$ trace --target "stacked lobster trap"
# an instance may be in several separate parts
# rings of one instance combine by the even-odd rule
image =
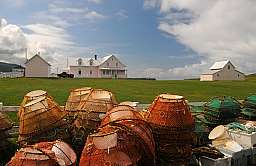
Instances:
[[[93,89],[89,87],[85,87],[83,88],[75,89],[71,91],[70,95],[66,103],[65,110],[68,114],[68,116],[75,120],[72,123],[72,128],[71,132],[73,137],[72,138],[72,144],[76,151],[80,155],[84,146],[87,136],[95,130],[97,129],[100,124],[101,120],[108,110],[112,109],[112,108],[118,104],[114,96],[111,92],[101,89]]]
[[[157,96],[151,105],[148,110],[147,120],[152,126],[155,139],[156,143],[157,163],[159,165],[171,165],[175,164],[182,165],[187,165],[191,158],[192,151],[191,147],[192,141],[192,134],[194,127],[194,121],[192,116],[190,112],[190,108],[183,97],[181,96],[166,94],[162,94]]]
[[[137,112],[135,111],[133,107],[125,105],[120,105],[110,110],[103,119],[100,126],[97,131],[93,134],[89,135],[80,160],[80,166],[105,165],[155,165],[155,146],[154,139],[152,134],[151,129],[147,122],[143,120],[142,116]]]
[[[253,95],[246,97],[243,103],[243,110],[242,108],[241,112],[243,119],[250,120],[254,120],[255,122],[256,118],[256,95]]]
[[[65,140],[65,141],[69,142],[70,136],[68,125],[64,118],[65,118],[66,114],[60,107],[57,103],[55,103],[52,97],[48,95],[46,91],[36,90],[38,91],[33,91],[29,93],[25,96],[21,105],[18,113],[19,121],[19,134],[18,143],[22,146],[36,143],[42,141],[53,141],[59,139]]]
[[[7,148],[8,147],[7,144],[8,146],[8,141],[7,139],[9,134],[8,131],[9,130],[12,128],[12,124],[10,120],[7,117],[7,116],[1,113],[0,114],[0,152],[1,152]]]
[[[228,97],[225,96],[221,97],[216,97],[211,100],[204,105],[205,108],[204,117],[208,126],[213,127],[215,127],[222,124],[227,124],[234,121],[239,117],[240,113],[240,108],[241,110],[240,104],[237,100],[231,97]]]
[[[8,162],[6,166],[76,166],[77,159],[75,153],[69,145],[64,142],[60,141],[56,140],[58,141],[48,142],[42,142],[22,148],[17,152],[16,153],[14,157]]]

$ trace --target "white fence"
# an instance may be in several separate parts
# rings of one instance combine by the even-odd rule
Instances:
[[[23,77],[24,76],[24,72],[0,72],[0,78],[12,78]]]

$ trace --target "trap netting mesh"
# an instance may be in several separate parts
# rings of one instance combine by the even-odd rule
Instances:
[[[22,145],[28,144],[32,144],[39,141],[62,139],[67,140],[65,139],[69,138],[68,125],[64,118],[67,114],[61,109],[57,103],[55,103],[51,97],[43,96],[31,101],[22,107],[24,107],[24,110],[20,113],[19,131],[19,135],[18,142]]]
[[[5,114],[2,114],[0,111],[0,133],[2,130],[2,132],[10,129],[11,127],[12,129],[12,123],[11,122]]]
[[[147,120],[151,125],[153,129],[153,132],[156,143],[156,157],[158,165],[187,165],[191,157],[191,153],[192,151],[191,147],[192,141],[192,132],[194,128],[194,120],[190,111],[190,108],[185,100],[183,96],[174,95],[168,94],[164,94],[157,96],[151,105],[148,110]]]
[[[205,108],[204,115],[205,118],[209,123],[214,124],[226,124],[232,121],[237,118],[240,114],[240,108],[241,110],[240,104],[237,100],[231,97],[228,97],[225,96],[221,97],[216,97],[211,100],[204,105],[204,110]]]
[[[61,166],[59,165],[68,166],[75,166],[77,161],[76,162],[77,158],[75,153],[70,146],[66,143],[62,141],[56,140],[58,141],[48,142],[42,142],[27,146],[21,149],[15,153],[14,157],[8,162],[7,166]]]
[[[101,125],[98,129],[96,133],[89,135],[80,160],[80,166],[91,165],[152,165],[154,164],[155,146],[154,139],[151,130],[150,126],[147,122],[143,120],[141,115],[138,112],[134,111],[134,108],[129,106],[118,106],[107,112],[106,116],[102,119]]]
[[[241,111],[242,116],[244,119],[251,120],[256,120],[256,95],[253,95],[246,97],[243,103],[244,108]]]

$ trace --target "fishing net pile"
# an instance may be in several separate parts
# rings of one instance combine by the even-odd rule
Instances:
[[[147,120],[152,126],[156,143],[157,165],[187,165],[190,160],[192,152],[191,146],[192,142],[192,132],[194,128],[194,120],[191,114],[190,109],[184,98],[181,96],[166,94],[162,94],[157,96],[151,105],[148,110]]]
[[[214,127],[221,124],[227,124],[236,120],[236,118],[238,118],[240,114],[240,103],[235,99],[231,97],[227,97],[223,96],[225,97],[218,97],[214,98],[205,104],[204,108],[205,106],[204,116],[208,125]]]
[[[243,103],[243,107],[244,106],[242,110],[241,109],[241,114],[242,114],[244,119],[252,120],[256,120],[256,95],[252,95],[247,97],[246,98]]]

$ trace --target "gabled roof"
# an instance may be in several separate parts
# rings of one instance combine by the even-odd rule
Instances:
[[[111,57],[114,55],[109,55],[104,57],[103,56],[101,63],[102,64],[106,61]]]
[[[211,75],[216,73],[222,70],[219,69],[217,70],[209,70],[206,72],[201,75]]]
[[[81,58],[82,60],[82,64],[81,66],[99,66],[103,64],[105,62],[110,58],[114,56],[115,55],[107,55],[109,56],[105,56],[101,58],[99,57],[98,56],[96,61],[94,58]],[[76,64],[78,63],[75,64],[75,65],[74,64],[70,66],[78,66],[80,66]],[[92,60],[93,61],[92,65],[90,65],[90,61]],[[119,62],[125,66],[125,65],[118,60]]]
[[[215,62],[210,68],[210,70],[216,70],[224,68],[226,64],[230,63],[228,62],[232,63],[228,60],[224,61]]]
[[[35,55],[24,63],[26,64],[32,60],[36,57],[40,58],[40,59],[50,66],[51,66],[47,61],[43,59],[40,55],[37,54]]]
[[[128,67],[122,63],[118,58],[113,55],[108,55],[110,56],[106,56],[102,58],[102,63],[100,65],[107,61],[109,58],[114,57],[118,60],[119,64],[120,62],[124,67]]]

